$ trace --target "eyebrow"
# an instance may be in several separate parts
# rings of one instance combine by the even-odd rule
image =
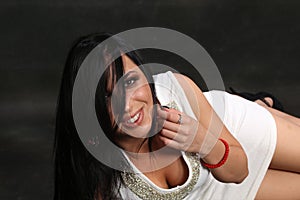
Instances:
[[[126,79],[129,75],[133,74],[137,74],[137,71],[132,71],[134,70],[130,71],[127,73],[123,75],[123,79]]]

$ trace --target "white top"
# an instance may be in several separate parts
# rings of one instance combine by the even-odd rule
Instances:
[[[140,199],[177,199],[194,200],[198,199],[211,200],[251,200],[255,198],[258,189],[271,161],[276,145],[276,126],[275,121],[270,113],[264,108],[253,102],[244,99],[238,96],[227,93],[223,91],[212,91],[203,93],[224,124],[231,133],[240,143],[246,152],[248,160],[249,175],[241,184],[227,183],[222,183],[216,180],[207,169],[202,166],[195,156],[182,152],[183,157],[189,169],[189,177],[186,182],[181,186],[169,189],[164,189],[157,186],[145,176],[129,161],[136,173],[129,190],[129,187],[121,186],[120,191],[122,198],[131,200]],[[194,118],[195,116],[187,99],[185,93],[172,72],[167,72],[154,76],[157,97],[162,105],[167,105],[177,109]],[[196,179],[195,174],[198,176]]]

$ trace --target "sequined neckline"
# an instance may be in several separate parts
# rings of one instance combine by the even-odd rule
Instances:
[[[191,168],[191,175],[189,174],[191,177],[190,182],[188,177],[187,182],[180,186],[173,188],[172,188],[168,191],[166,188],[163,192],[154,187],[146,181],[139,175],[137,173],[127,172],[122,172],[121,175],[125,185],[134,193],[140,198],[143,199],[148,200],[152,200],[173,199],[177,200],[185,198],[193,189],[197,182],[199,177],[200,171],[200,163],[198,157],[198,155],[194,153],[188,153],[186,152],[185,154],[190,164]]]

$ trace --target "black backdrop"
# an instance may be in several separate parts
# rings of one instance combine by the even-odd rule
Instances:
[[[280,99],[288,112],[300,116],[299,102],[300,98],[299,70],[300,1],[294,0],[254,0],[250,1],[242,0],[141,0],[135,1],[113,0],[109,1],[97,0],[56,0],[52,1],[30,0],[2,0],[0,4],[1,39],[0,100],[0,199],[51,199],[53,194],[53,169],[52,152],[55,108],[61,74],[66,55],[72,41],[80,35],[100,31],[108,31],[114,33],[137,27],[154,26],[169,28],[176,30],[188,35],[198,41],[210,54],[219,68],[226,87],[230,86],[242,91],[256,92],[261,91],[269,91]]]

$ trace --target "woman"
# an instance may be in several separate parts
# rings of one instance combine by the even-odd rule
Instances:
[[[74,123],[72,112],[72,91],[78,70],[86,57],[96,46],[112,35],[106,34],[94,34],[78,39],[69,53],[63,75],[58,103],[57,112],[55,144],[55,199],[255,199],[300,199],[300,149],[298,145],[300,141],[300,124],[299,119],[266,106],[262,106],[239,97],[220,91],[214,91],[203,93],[188,77],[170,72],[156,75],[152,77],[142,63],[136,52],[122,53],[123,43],[120,39],[113,39],[119,48],[113,47],[121,56],[115,60],[110,59],[111,55],[105,51],[99,53],[99,68],[108,67],[99,81],[95,96],[95,109],[100,124],[105,134],[114,144],[120,148],[129,171],[119,171],[103,164],[93,157],[81,142]],[[219,106],[213,101],[220,101],[223,106]]]

